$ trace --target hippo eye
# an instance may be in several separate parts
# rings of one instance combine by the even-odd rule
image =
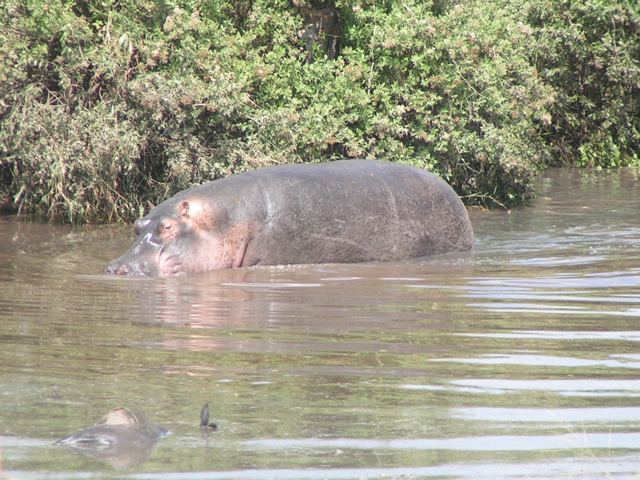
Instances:
[[[168,218],[159,223],[157,233],[163,238],[172,238],[179,233],[180,229],[178,224],[174,219]]]

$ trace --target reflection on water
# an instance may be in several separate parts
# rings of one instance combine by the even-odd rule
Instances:
[[[31,224],[0,216],[0,473],[19,478],[90,476],[172,479],[187,478],[524,478],[626,478],[640,472],[639,450],[640,284],[639,171],[622,170],[609,172],[550,171],[540,181],[540,196],[533,206],[511,212],[471,212],[478,243],[473,251],[391,264],[329,265],[235,269],[171,279],[106,277],[99,272],[131,242],[129,227],[74,227]],[[146,463],[115,471],[108,464],[55,447],[52,442],[82,427],[85,421],[122,405],[145,405],[145,413],[173,433],[160,441]],[[201,408],[206,402],[220,430],[210,437],[200,432]]]

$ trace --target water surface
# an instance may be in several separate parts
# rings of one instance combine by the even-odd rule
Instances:
[[[0,216],[0,474],[13,478],[124,478],[169,480],[187,478],[629,478],[640,471],[640,195],[637,191],[640,170],[609,171],[550,170],[540,178],[539,197],[532,206],[512,211],[471,212],[478,243],[473,251],[395,263],[245,268],[167,279],[109,277],[100,273],[106,262],[126,251],[132,239],[130,227],[76,227],[36,224]],[[105,412],[121,406],[137,408],[173,433],[159,441],[149,460],[138,466],[117,466],[52,445],[54,441],[98,420]],[[200,409],[207,402],[221,430],[203,438],[198,426]]]

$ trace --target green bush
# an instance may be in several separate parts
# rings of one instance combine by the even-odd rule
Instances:
[[[513,204],[531,198],[531,174],[535,166],[546,160],[546,152],[537,133],[548,114],[547,107],[553,100],[551,90],[542,83],[526,59],[528,34],[515,27],[516,8],[507,1],[488,2],[459,2],[438,16],[432,14],[430,3],[417,2],[410,8],[407,3],[383,12],[375,8],[357,10],[355,16],[358,27],[353,41],[355,52],[344,52],[350,64],[360,65],[367,78],[372,104],[363,138],[375,144],[362,150],[375,156],[397,158],[437,171],[470,203],[485,203],[489,200]]]
[[[556,0],[552,2],[531,2],[527,15],[534,32],[530,60],[540,72],[545,82],[554,88],[556,100],[550,112],[554,119],[542,134],[552,153],[553,164],[573,163],[582,166],[612,167],[628,165],[638,165],[640,148],[640,8],[639,2],[620,0],[582,0],[578,1]]]
[[[560,161],[594,165],[618,165],[638,161],[638,11],[623,2],[533,0],[523,3],[510,0],[387,1],[183,0],[154,2],[147,0],[73,0],[52,3],[41,0],[6,1],[0,12],[0,179],[3,196],[31,215],[76,222],[128,221],[182,188],[234,173],[276,163],[325,161],[340,158],[371,158],[407,162],[443,175],[468,204],[515,204],[532,198],[532,175],[537,167]],[[316,20],[318,41],[308,33]],[[339,40],[329,52],[329,39]]]

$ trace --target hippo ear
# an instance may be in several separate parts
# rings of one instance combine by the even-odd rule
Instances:
[[[180,213],[183,218],[189,218],[189,213],[190,205],[188,201],[184,201],[180,204],[179,209]]]
[[[178,207],[178,212],[183,220],[188,220],[193,224],[198,226],[203,229],[211,228],[214,223],[221,213],[219,210],[214,209],[210,203],[197,198],[190,201],[186,200],[182,201]]]
[[[114,426],[118,425],[123,426],[127,426],[136,425],[138,422],[134,414],[128,410],[124,408],[120,408],[111,411],[101,418],[95,425],[109,425]]]

